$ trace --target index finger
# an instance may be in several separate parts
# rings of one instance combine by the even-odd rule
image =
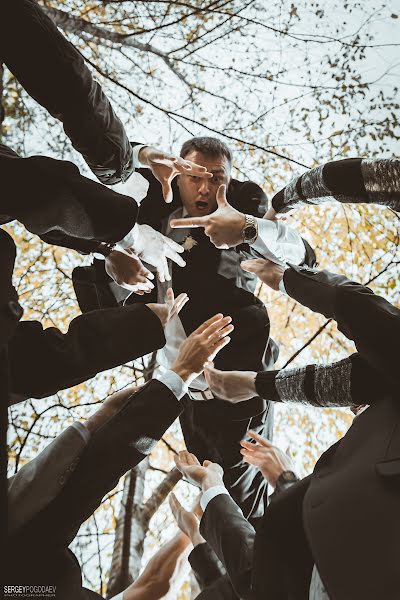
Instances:
[[[267,439],[262,437],[258,434],[255,432],[251,430],[250,429],[247,433],[249,437],[250,437],[261,444],[262,445],[266,447],[271,447],[272,445],[272,443]]]
[[[207,168],[199,165],[189,160],[181,158],[175,162],[175,169],[184,174],[188,173],[204,178],[212,178],[213,174],[207,171]]]
[[[206,227],[208,223],[208,216],[203,217],[192,217],[181,219],[171,219],[170,224],[171,228],[187,228],[202,227]]]

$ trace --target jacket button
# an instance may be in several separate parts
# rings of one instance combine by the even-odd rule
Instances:
[[[65,483],[66,479],[65,475],[61,475],[59,478],[59,483],[62,487]]]
[[[19,303],[15,301],[9,301],[8,303],[8,307],[9,311],[13,317],[17,320],[21,318],[23,314],[23,310]]]

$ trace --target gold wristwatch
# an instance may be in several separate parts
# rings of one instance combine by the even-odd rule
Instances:
[[[251,244],[255,242],[258,236],[258,224],[256,219],[254,216],[246,214],[245,217],[245,225],[241,232],[244,243]]]

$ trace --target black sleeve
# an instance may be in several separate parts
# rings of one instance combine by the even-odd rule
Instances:
[[[337,323],[339,330],[348,338],[353,340],[361,357],[387,381],[398,385],[399,378],[398,361],[398,341],[400,337],[400,310],[362,284],[349,280],[344,276],[324,271],[318,271],[292,265],[284,274],[284,283],[287,293],[293,298],[313,311],[321,313],[328,318],[333,318]]]
[[[8,345],[10,377],[10,391],[13,397],[22,400],[28,397],[44,397],[87,380],[102,371],[118,366],[162,347],[165,343],[164,333],[159,319],[146,305],[131,305],[124,307],[113,308],[90,312],[79,316],[70,323],[68,332],[64,334],[55,328],[43,329],[41,323],[27,321],[19,323]]]
[[[0,58],[30,95],[49,111],[51,115],[63,122],[64,129],[75,149],[81,153],[91,169],[103,183],[112,184],[127,178],[133,170],[132,149],[123,126],[98,82],[93,79],[80,52],[64,37],[44,11],[34,0],[3,0],[2,5],[2,19],[3,25],[0,40]]]
[[[0,144],[0,178],[2,182],[2,192],[0,196],[0,213],[2,222],[18,219],[29,231],[38,235],[46,242],[87,252],[94,250],[100,241],[112,243],[120,241],[134,226],[138,211],[137,204],[132,198],[119,194],[96,182],[82,176],[76,166],[69,162],[38,156],[23,158],[7,147]]]
[[[255,536],[255,530],[245,518],[233,500],[227,494],[217,496],[211,500],[205,511],[200,524],[200,531],[224,566],[230,578],[233,587],[238,596],[243,600],[253,600],[251,585],[253,558],[253,552]]]
[[[354,158],[330,162],[319,166],[295,178],[284,188],[276,194],[272,200],[272,205],[276,212],[283,212],[305,204],[319,204],[333,199],[345,203],[373,203],[386,205],[400,212],[400,159],[368,159]]]
[[[225,571],[222,569],[217,557],[211,547],[205,542],[194,547],[188,558],[190,564],[196,579],[199,585],[201,590],[203,590],[212,584],[225,574]]]
[[[24,540],[24,551],[31,546],[33,549],[32,558],[43,562],[43,547],[46,556],[52,557],[54,551],[57,565],[58,556],[73,540],[80,526],[99,506],[103,497],[117,485],[119,478],[142,461],[145,456],[149,455],[162,436],[180,414],[182,407],[172,392],[162,383],[153,379],[131,395],[121,406],[91,437],[77,464],[65,483],[60,484],[60,492],[47,507],[18,532],[13,541],[16,547]]]
[[[239,181],[236,179],[232,179],[227,189],[226,198],[231,205],[242,213],[256,217],[263,217],[265,214],[268,207],[268,199],[263,189],[253,181]]]
[[[348,406],[362,404],[372,404],[382,396],[382,392],[391,391],[399,384],[398,355],[398,341],[400,337],[400,310],[365,286],[352,281],[341,275],[292,265],[284,274],[284,284],[288,295],[315,312],[322,313],[325,317],[335,319],[340,331],[355,343],[358,353],[330,365],[311,365],[298,369],[291,369],[258,374],[256,380],[257,391],[264,399],[300,402],[317,406]]]

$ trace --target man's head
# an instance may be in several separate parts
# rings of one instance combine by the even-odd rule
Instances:
[[[232,155],[228,146],[218,139],[210,137],[195,137],[185,142],[181,149],[180,156],[197,164],[206,167],[208,171],[212,173],[213,177],[209,179],[182,174],[178,176],[178,185],[182,202],[190,216],[203,216],[212,213],[217,208],[216,199],[216,193],[219,186],[224,184],[228,187],[231,177]]]

